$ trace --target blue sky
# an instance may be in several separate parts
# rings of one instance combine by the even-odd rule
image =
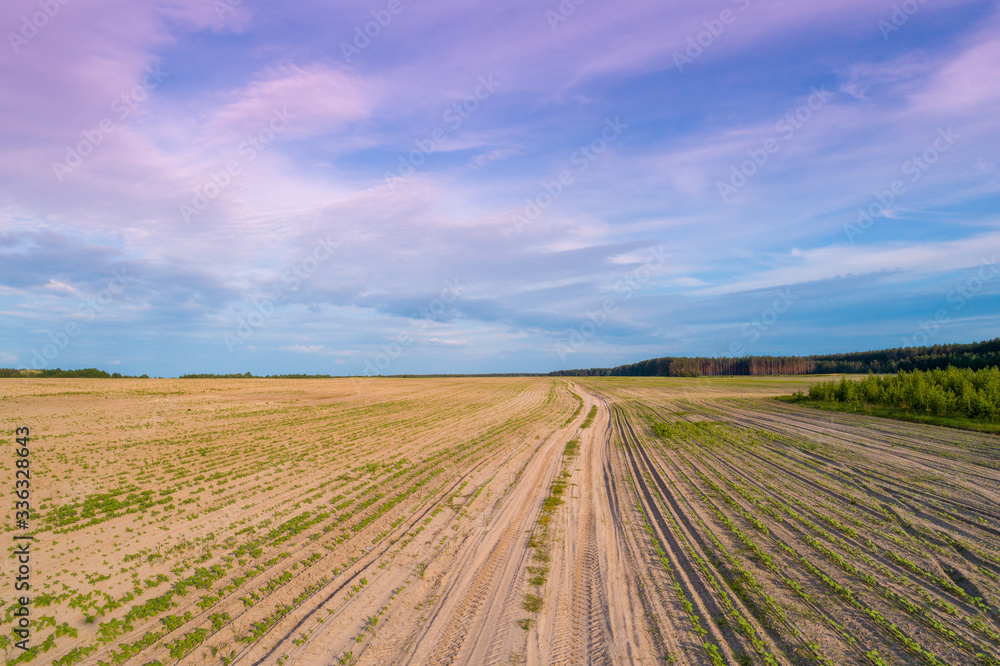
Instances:
[[[609,366],[664,355],[806,354],[987,339],[1000,335],[1000,76],[1000,3],[838,0],[825,3],[753,0],[689,3],[507,2],[270,3],[230,0],[13,2],[0,8],[0,219],[0,367],[84,367],[167,376],[193,372],[326,373],[545,372],[563,368]]]

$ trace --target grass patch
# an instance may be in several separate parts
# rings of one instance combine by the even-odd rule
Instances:
[[[544,599],[540,596],[529,593],[525,595],[525,600],[522,605],[525,610],[531,613],[536,613],[540,611],[544,604]]]
[[[540,593],[547,580],[550,540],[549,526],[558,507],[564,503],[563,497],[568,487],[568,480],[571,476],[567,468],[579,451],[579,439],[569,440],[564,448],[561,471],[553,480],[550,486],[548,495],[542,505],[541,514],[537,520],[536,527],[529,540],[528,547],[534,550],[532,557],[541,566],[530,566],[526,569],[530,577],[527,582],[538,594],[527,592],[522,606],[527,612],[537,613],[542,607],[544,600]],[[523,620],[529,624],[522,626],[526,631],[534,620]]]
[[[581,425],[581,429],[585,429],[589,427],[593,422],[596,416],[598,409],[596,405],[591,407],[591,408],[585,420]]]
[[[537,588],[543,587],[547,579],[547,575],[548,571],[547,567],[528,567],[528,572],[532,577],[528,579],[529,584]]]
[[[572,422],[579,414],[582,410],[584,403],[583,398],[579,395],[574,392],[570,391],[571,395],[574,397],[577,402],[577,406],[575,410],[571,416],[565,421],[563,425],[564,427],[572,423]]]

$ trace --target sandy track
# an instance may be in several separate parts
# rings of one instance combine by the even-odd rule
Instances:
[[[561,452],[572,433],[571,427],[549,433],[539,444],[522,447],[515,453],[482,466],[470,487],[481,485],[487,490],[469,511],[468,518],[452,522],[443,513],[427,526],[431,537],[401,555],[402,564],[383,573],[373,566],[358,570],[352,579],[367,571],[369,591],[335,607],[333,619],[314,632],[303,649],[271,650],[271,654],[288,654],[292,663],[327,664],[351,657],[360,664],[413,663],[506,663],[512,651],[524,651],[525,634],[516,624],[524,594],[524,573],[530,530],[552,477],[558,472]],[[383,627],[367,640],[355,641],[356,635],[364,633],[361,620],[381,612]],[[418,560],[426,564],[426,580],[413,574]],[[275,659],[251,663],[272,663]]]
[[[648,663],[651,655],[665,656],[664,643],[671,643],[678,658],[685,651],[666,627],[656,630],[657,619],[677,610],[666,610],[655,589],[663,575],[655,570],[648,544],[634,534],[638,518],[621,462],[615,458],[609,407],[605,402],[573,386],[584,399],[584,407],[572,423],[552,433],[537,445],[497,466],[492,475],[512,479],[468,529],[450,537],[434,557],[425,580],[415,580],[409,571],[381,574],[400,583],[407,573],[411,582],[393,603],[386,630],[353,648],[344,623],[331,622],[310,638],[305,649],[289,653],[292,664],[335,664],[349,652],[357,664],[633,664]],[[529,542],[552,480],[565,470],[570,487],[552,522],[553,539],[543,608],[535,615],[523,609],[532,557]],[[360,597],[349,614],[354,619],[389,603],[398,586],[388,587],[375,580],[372,585],[383,592]],[[568,441],[579,439],[579,455],[571,459],[562,457]],[[584,430],[579,427],[592,406],[599,408],[592,425]],[[526,631],[518,621],[533,619]],[[683,658],[675,663],[700,663]]]
[[[580,456],[571,463],[570,490],[562,516],[563,537],[554,552],[557,556],[551,581],[556,585],[549,596],[548,611],[539,618],[539,640],[538,659],[540,663],[561,664],[610,664],[609,645],[611,641],[609,591],[605,585],[607,564],[602,575],[600,542],[598,535],[598,512],[606,505],[605,498],[601,493],[603,472],[608,468],[608,436],[606,417],[599,406],[598,417],[591,428],[579,431]],[[594,402],[588,395],[582,408],[585,414]]]
[[[500,664],[523,658],[528,663],[586,663],[587,654],[604,654],[604,630],[597,615],[605,610],[597,556],[596,518],[590,488],[595,455],[600,456],[598,427],[592,427],[582,446],[584,492],[572,491],[560,516],[563,537],[552,553],[550,588],[546,594],[546,606],[528,635],[515,623],[528,614],[520,608],[526,591],[525,570],[529,563],[529,537],[552,479],[561,471],[562,451],[576,430],[582,415],[572,425],[554,434],[534,455],[517,486],[481,534],[466,539],[456,560],[456,571],[443,586],[441,602],[436,606],[405,664]]]
[[[525,472],[525,476],[487,527],[466,540],[455,563],[454,574],[444,583],[441,603],[432,611],[429,622],[417,640],[413,654],[405,663],[412,664],[482,663],[495,637],[508,598],[516,595],[515,581],[527,554],[527,531],[544,495],[544,488],[556,471],[561,438],[554,437],[536,453],[538,460]]]

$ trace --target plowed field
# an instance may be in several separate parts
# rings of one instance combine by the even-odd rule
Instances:
[[[13,447],[15,427],[30,426],[32,454],[32,639],[34,663],[73,664],[849,664],[1000,664],[1000,436],[809,409],[768,398],[807,386],[814,379],[464,378],[315,380],[4,380],[0,385],[0,419]],[[16,607],[12,583],[2,597],[9,628]],[[24,663],[31,657],[7,642],[7,663]],[[5,523],[9,545],[15,532],[12,502]],[[4,482],[14,488],[10,464]]]

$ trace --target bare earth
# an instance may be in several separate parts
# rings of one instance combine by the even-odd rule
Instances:
[[[13,447],[15,426],[31,427],[34,548],[32,572],[34,664],[150,664],[1000,664],[1000,437],[809,409],[768,399],[810,385],[816,378],[747,379],[588,378],[370,379],[312,380],[1,380],[0,421]],[[7,642],[7,664],[25,663],[27,655]],[[13,586],[5,583],[2,609],[12,621]],[[9,545],[14,534],[12,504],[4,521]],[[4,483],[14,487],[13,470],[7,464]]]

